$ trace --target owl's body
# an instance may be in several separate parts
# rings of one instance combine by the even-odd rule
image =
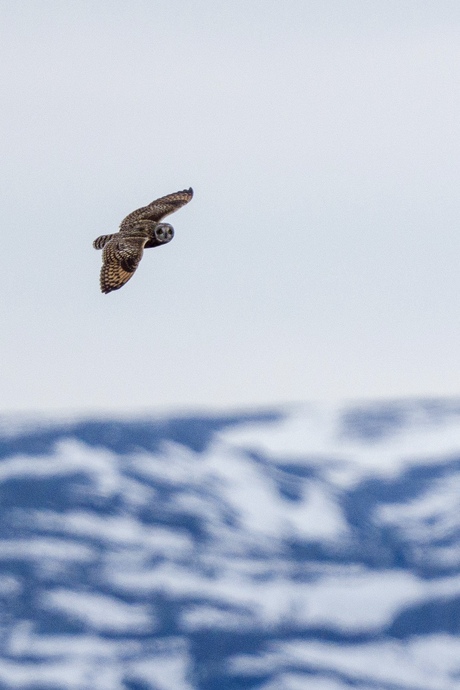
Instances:
[[[99,236],[92,244],[97,249],[103,249],[103,263],[100,276],[100,282],[101,292],[106,293],[121,288],[133,275],[143,255],[144,248],[156,247],[171,241],[174,236],[174,229],[169,223],[159,223],[164,217],[177,210],[191,200],[193,196],[192,188],[171,194],[156,200],[150,204],[131,213],[123,220],[117,233]]]

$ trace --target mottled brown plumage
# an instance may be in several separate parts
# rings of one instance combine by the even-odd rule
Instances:
[[[106,293],[121,288],[133,275],[142,257],[144,248],[151,248],[165,244],[172,240],[174,235],[174,229],[169,223],[159,223],[164,217],[177,210],[191,200],[193,196],[192,188],[159,198],[150,204],[131,213],[123,220],[117,233],[99,236],[92,244],[97,249],[103,249],[103,263],[100,276],[100,282],[101,292]]]

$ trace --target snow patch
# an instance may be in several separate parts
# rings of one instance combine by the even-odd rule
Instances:
[[[41,603],[43,607],[57,610],[72,618],[82,621],[91,628],[102,631],[123,632],[145,632],[153,630],[155,626],[155,620],[149,607],[141,604],[128,604],[111,597],[99,594],[62,589],[56,589],[42,595]]]

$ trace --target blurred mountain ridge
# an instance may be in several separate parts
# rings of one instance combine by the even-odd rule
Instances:
[[[385,690],[455,690],[460,686],[460,399],[348,403],[341,406],[294,405],[219,414],[87,416],[54,420],[37,416],[3,415],[0,421],[0,688],[127,690],[279,690],[344,690],[350,688]]]

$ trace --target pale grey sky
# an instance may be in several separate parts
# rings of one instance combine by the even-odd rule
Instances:
[[[3,297],[0,304],[0,410],[120,410],[236,406],[306,400],[459,394],[460,310],[460,2],[439,0],[256,0],[4,1],[0,1],[1,191]],[[194,201],[170,218],[177,235],[169,246],[147,252],[134,278],[121,290],[104,296],[97,287],[101,256],[90,246],[96,235],[115,231],[125,214],[159,196],[190,186],[196,191]]]

